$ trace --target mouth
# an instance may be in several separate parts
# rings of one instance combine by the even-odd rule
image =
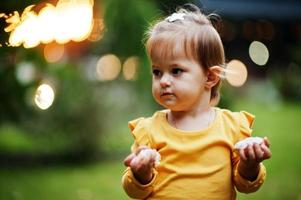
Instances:
[[[160,95],[163,96],[168,96],[175,95],[173,93],[169,92],[164,92]]]

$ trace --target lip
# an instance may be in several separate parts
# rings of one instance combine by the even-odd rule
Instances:
[[[175,95],[173,93],[169,92],[164,92],[160,95],[162,96],[166,96]]]

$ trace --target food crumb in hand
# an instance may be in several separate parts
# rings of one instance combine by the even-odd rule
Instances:
[[[248,145],[252,145],[256,143],[256,144],[260,144],[264,141],[263,138],[259,137],[249,137],[236,143],[234,146],[235,149],[243,149],[247,147]]]

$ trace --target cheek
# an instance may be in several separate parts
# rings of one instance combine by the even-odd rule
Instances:
[[[179,91],[186,92],[184,93],[188,92],[189,93],[199,87],[200,83],[195,81],[185,81],[178,83],[176,86],[177,90]]]
[[[152,89],[152,93],[154,97],[155,95],[155,89],[153,84]]]
[[[153,82],[152,85],[152,93],[154,97],[158,94],[159,90],[158,85],[157,84]]]
[[[199,83],[195,83],[193,84],[184,84],[177,88],[177,90],[181,95],[178,97],[182,97],[180,98],[185,99],[189,101],[193,99],[198,96],[199,96],[199,95],[203,90],[200,84],[199,86]]]

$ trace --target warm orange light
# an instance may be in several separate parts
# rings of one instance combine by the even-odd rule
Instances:
[[[123,65],[123,74],[125,79],[128,80],[134,80],[136,76],[139,65],[139,61],[138,57],[133,56],[128,58],[127,58]]]
[[[54,40],[58,43],[63,44],[72,40],[78,42],[87,39],[92,30],[93,22],[93,0],[59,0],[56,6],[49,4],[42,8],[38,14],[32,10],[33,5],[27,7],[20,16],[16,10],[13,14],[8,15],[0,14],[0,18],[3,17],[9,25],[5,29],[6,32],[11,32],[8,43],[12,46],[19,46],[23,44],[25,48],[31,48],[36,46],[41,43],[48,43]]]
[[[40,10],[39,14],[38,18],[39,17],[40,35],[40,41],[45,44],[48,43],[49,43],[54,40],[55,33],[54,35],[54,33],[56,25],[55,23],[54,16],[56,16],[56,11],[54,6],[50,4],[47,4],[45,7]]]
[[[247,79],[248,74],[246,66],[240,61],[238,60],[231,60],[227,65],[226,69],[224,71],[226,80],[228,81],[230,85],[237,87],[239,87],[243,85]]]
[[[103,19],[94,19],[93,22],[93,27],[91,33],[88,38],[88,40],[94,42],[98,41],[103,37],[104,31],[104,23]]]
[[[112,54],[108,54],[103,56],[98,60],[96,68],[97,76],[97,78],[101,81],[109,81],[113,80],[117,78],[120,72],[121,68],[121,64],[120,59],[116,56]]]
[[[63,56],[65,51],[64,45],[62,45],[54,43],[50,43],[50,44],[45,45],[44,50],[44,56],[47,61],[51,63],[59,61]]]

